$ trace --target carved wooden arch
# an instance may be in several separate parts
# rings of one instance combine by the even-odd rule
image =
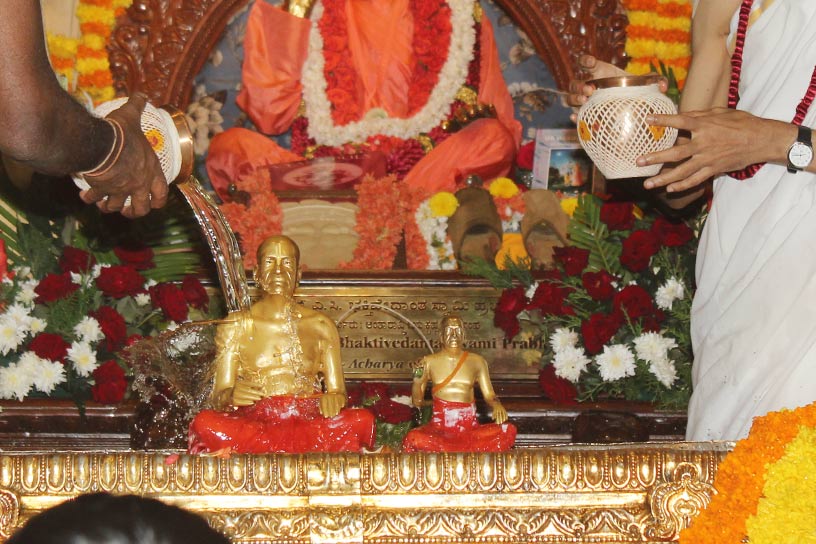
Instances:
[[[135,0],[114,30],[109,52],[115,87],[120,95],[142,90],[154,104],[171,104],[185,109],[192,93],[193,80],[206,61],[232,16],[247,4],[248,0]],[[565,88],[574,76],[577,57],[586,52],[619,65],[623,65],[626,16],[620,0],[495,0],[530,38],[540,57],[550,68],[559,87]]]

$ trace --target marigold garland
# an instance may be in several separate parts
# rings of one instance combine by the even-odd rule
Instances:
[[[678,82],[678,88],[682,88],[688,73],[691,55],[690,38],[692,6],[690,0],[624,0],[623,4],[626,9],[629,20],[625,50],[630,59],[627,69],[630,73],[641,74],[648,73],[661,62],[668,68],[672,69]]]
[[[748,437],[738,442],[733,450],[719,465],[714,484],[717,493],[708,506],[680,536],[680,544],[738,544],[745,541],[746,536],[754,543],[751,535],[767,534],[770,517],[766,517],[767,508],[779,508],[780,505],[764,504],[760,517],[756,517],[763,497],[778,496],[778,486],[783,484],[777,479],[777,472],[768,470],[787,455],[795,455],[799,444],[789,447],[802,431],[816,427],[816,403],[804,407],[770,413],[755,419]],[[792,495],[790,499],[812,504],[816,501],[813,496]],[[781,525],[776,529],[789,531],[792,527]],[[814,452],[810,450],[807,455],[812,457]]]
[[[76,10],[76,16],[80,24],[81,37],[75,39],[48,33],[47,40],[51,62],[54,70],[64,81],[68,90],[72,92],[86,93],[95,104],[114,99],[115,93],[106,47],[118,17],[132,4],[132,0],[79,0]]]

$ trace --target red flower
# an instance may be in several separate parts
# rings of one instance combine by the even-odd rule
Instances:
[[[541,389],[548,399],[558,404],[576,404],[576,400],[578,392],[574,385],[570,381],[556,375],[554,365],[547,365],[539,372],[539,384]]]
[[[605,314],[597,313],[590,316],[588,320],[582,322],[581,327],[581,331],[585,348],[589,354],[595,354],[600,352],[605,344],[615,335],[622,324],[622,317],[618,314]]]
[[[28,349],[33,352],[39,357],[45,359],[55,362],[64,362],[68,350],[70,345],[61,335],[50,333],[42,332],[32,339],[29,345]]]
[[[102,306],[90,315],[99,322],[101,329],[105,336],[105,346],[108,351],[112,353],[120,349],[124,344],[127,339],[127,326],[124,317],[112,307],[108,306]]]
[[[144,338],[142,335],[138,334],[130,334],[125,341],[125,347],[130,347],[132,346]]]
[[[63,273],[68,273],[72,272],[77,273],[86,272],[97,263],[93,255],[86,251],[70,246],[65,246],[62,254],[59,260],[59,266]]]
[[[576,276],[582,273],[588,264],[589,256],[590,252],[587,250],[570,246],[564,247],[553,247],[554,258],[557,262],[561,263],[566,273],[571,276]]]
[[[651,231],[656,237],[661,245],[672,247],[684,245],[692,239],[694,235],[692,230],[688,225],[683,222],[674,223],[659,215],[652,224]]]
[[[362,388],[358,387],[351,388],[347,390],[347,405],[351,407],[358,407],[362,406]]]
[[[516,156],[516,165],[521,169],[528,170],[532,170],[534,162],[535,141],[532,141],[525,144],[520,147]]]
[[[571,288],[549,281],[543,281],[538,286],[527,308],[533,310],[538,309],[542,314],[559,315],[571,315],[574,313],[572,308],[567,303],[566,298],[571,293]]]
[[[113,251],[120,260],[122,264],[131,266],[137,270],[147,270],[155,267],[153,260],[154,254],[152,248],[145,246],[131,248],[115,247]]]
[[[655,309],[651,296],[646,290],[639,286],[635,285],[629,285],[624,288],[613,297],[613,308],[617,311],[624,313],[632,320],[651,314]]]
[[[661,328],[661,325],[665,318],[665,313],[659,309],[655,309],[653,313],[644,317],[641,322],[643,332],[660,332]]]
[[[186,301],[191,307],[205,311],[207,310],[209,301],[208,295],[198,278],[192,275],[186,275],[182,282],[181,288]]]
[[[508,314],[496,312],[494,314],[494,325],[505,333],[505,338],[510,339],[514,338],[520,331],[520,325],[517,314]]]
[[[96,279],[96,285],[105,295],[114,298],[121,298],[134,295],[143,289],[145,279],[131,265],[115,265],[117,266],[103,267],[99,275]]]
[[[188,306],[182,290],[176,284],[164,282],[149,288],[152,306],[155,308],[161,309],[166,319],[172,321],[179,323],[184,322],[188,316]]]
[[[508,289],[506,289],[502,292],[495,309],[495,313],[499,313],[517,315],[523,310],[524,310],[527,304],[525,289],[521,286]]]
[[[91,389],[92,397],[95,402],[110,404],[117,403],[123,400],[127,386],[124,370],[113,360],[109,360],[98,367],[93,371],[93,375],[95,383]]]
[[[365,382],[361,384],[362,399],[366,400],[375,398],[380,400],[389,398],[388,393],[388,384],[380,382]]]
[[[582,275],[582,283],[588,294],[594,299],[600,301],[607,300],[613,296],[615,289],[612,283],[616,278],[604,270],[597,272],[587,272]]]
[[[634,224],[633,204],[630,202],[606,202],[601,206],[600,215],[600,219],[608,226],[610,230],[630,230]]]
[[[405,404],[398,403],[387,397],[379,399],[370,409],[377,418],[391,424],[398,424],[406,421],[410,421],[413,417],[413,409]]]
[[[658,240],[652,232],[645,230],[638,230],[631,233],[629,237],[624,240],[622,244],[622,252],[620,258],[620,262],[625,266],[634,272],[639,272],[648,267],[651,258],[659,249]]]
[[[41,280],[34,290],[37,295],[36,302],[42,304],[58,300],[67,297],[79,288],[79,285],[73,283],[70,277],[70,273],[54,274],[56,273],[49,273]]]

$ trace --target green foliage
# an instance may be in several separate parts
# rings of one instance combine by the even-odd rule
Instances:
[[[666,65],[662,60],[658,60],[658,67],[655,67],[653,63],[650,63],[650,68],[653,72],[658,73],[666,79],[668,84],[667,90],[665,94],[672,99],[675,104],[679,104],[681,93],[676,76],[672,67]]]
[[[608,228],[600,219],[601,204],[598,198],[589,195],[583,195],[578,198],[578,203],[568,227],[568,235],[572,244],[577,247],[590,251],[588,269],[592,271],[606,270],[614,275],[621,275],[623,271],[620,261],[621,249],[619,237],[610,236]]]
[[[376,424],[376,447],[387,446],[395,451],[399,451],[403,441],[408,432],[415,426],[411,420],[395,424],[388,423],[378,418]]]

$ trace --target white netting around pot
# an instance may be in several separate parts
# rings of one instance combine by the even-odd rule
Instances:
[[[673,114],[677,111],[673,101],[660,92],[656,84],[631,87],[617,87],[597,89],[580,110],[578,116],[578,127],[579,141],[604,176],[609,179],[654,176],[660,171],[662,163],[639,168],[636,164],[636,159],[644,154],[667,149],[673,145],[677,137],[677,130],[670,127],[649,126],[645,118],[652,114]]]

